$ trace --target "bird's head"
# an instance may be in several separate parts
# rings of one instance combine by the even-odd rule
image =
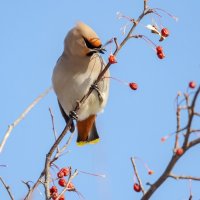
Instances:
[[[87,25],[81,22],[80,22],[71,30],[70,30],[65,39],[64,44],[64,51],[70,53],[71,55],[82,56],[90,56],[94,54],[95,53],[104,53],[105,49],[102,48],[102,44],[97,34]]]

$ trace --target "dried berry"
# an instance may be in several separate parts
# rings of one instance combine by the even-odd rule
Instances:
[[[67,188],[70,190],[74,190],[75,188],[74,184],[71,182],[70,181]]]

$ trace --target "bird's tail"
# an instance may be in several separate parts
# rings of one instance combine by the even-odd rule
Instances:
[[[82,121],[78,121],[77,123],[78,135],[77,140],[77,144],[78,146],[82,146],[86,144],[97,144],[95,143],[99,142],[99,136],[97,132],[95,121],[96,117],[96,115],[91,115],[86,119]]]

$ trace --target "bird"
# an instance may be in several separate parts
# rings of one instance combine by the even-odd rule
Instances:
[[[108,69],[99,82],[95,85],[94,83],[99,75],[105,67],[105,63],[100,54],[103,54],[105,50],[99,37],[95,31],[88,25],[82,22],[78,22],[67,34],[64,40],[64,49],[53,70],[52,78],[53,88],[57,97],[61,113],[65,120],[66,124],[68,124],[70,118],[75,119],[78,134],[76,142],[78,146],[82,146],[86,144],[95,144],[100,141],[96,126],[96,121],[97,115],[103,111],[107,103],[109,94],[109,86],[110,84],[109,79],[110,73]],[[83,104],[81,104],[79,109],[75,114],[73,111],[83,96],[88,92],[91,87],[94,88],[92,92]],[[73,121],[70,128],[71,133],[76,129]]]

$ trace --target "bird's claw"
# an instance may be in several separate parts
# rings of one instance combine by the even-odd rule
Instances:
[[[100,103],[104,102],[103,101],[103,98],[99,89],[98,85],[95,83],[91,85],[91,89],[93,89],[97,92]]]
[[[69,116],[71,118],[75,120],[78,120],[78,116],[76,112],[74,111],[70,111]]]

